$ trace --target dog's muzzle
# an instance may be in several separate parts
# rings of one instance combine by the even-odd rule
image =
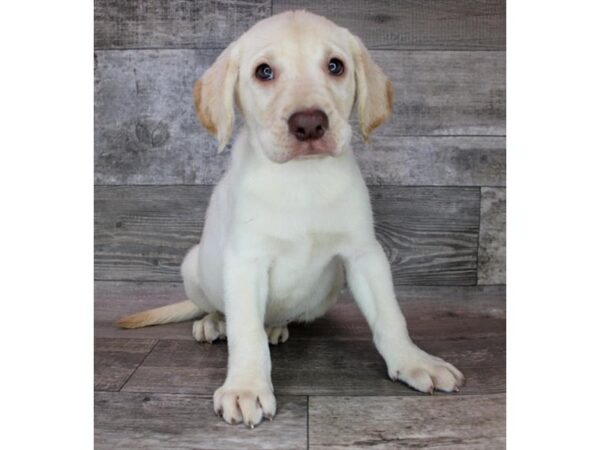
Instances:
[[[294,138],[294,144],[292,144],[292,152],[287,160],[298,157],[319,156],[333,155],[335,153],[331,136],[327,133],[329,126],[329,120],[327,115],[321,109],[310,109],[296,112],[289,117],[288,122],[288,128],[289,132]]]

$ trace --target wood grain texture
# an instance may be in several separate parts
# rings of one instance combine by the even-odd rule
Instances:
[[[348,28],[362,39],[369,49],[486,49],[503,50],[505,46],[506,25],[504,0],[403,0],[391,2],[382,0],[371,0],[367,1],[353,0],[341,2],[334,0],[273,0],[273,12],[277,13],[292,9],[305,9],[328,18],[341,26]]]
[[[479,241],[478,274],[478,283],[483,285],[486,284],[506,284],[506,188],[499,188],[481,187],[481,219]]]
[[[504,185],[504,138],[482,137],[447,137],[455,135],[484,135],[503,136],[505,132],[505,52],[399,51],[375,51],[372,56],[385,69],[395,85],[394,113],[390,121],[374,133],[370,150],[362,143],[355,126],[354,146],[368,184],[487,185]],[[194,114],[191,91],[194,82],[212,63],[219,52],[212,50],[140,50],[136,51],[97,51],[95,55],[95,183],[100,184],[213,184],[220,178],[228,162],[228,156],[216,156],[216,143],[198,124]],[[436,138],[416,137],[427,135],[440,136]]]
[[[448,339],[476,338],[497,336],[505,333],[505,303],[506,291],[505,286],[488,286],[449,287],[429,286],[400,286],[396,288],[396,295],[407,320],[411,334],[414,338],[427,339],[443,338]],[[96,281],[95,286],[95,336],[102,337],[174,339],[192,340],[191,321],[134,330],[123,330],[114,325],[117,319],[128,314],[173,303],[185,298],[182,283]],[[291,324],[291,338],[325,338],[332,336],[339,340],[371,339],[371,334],[365,320],[348,293],[345,290],[341,298],[325,316],[308,325]]]
[[[211,186],[139,186],[107,187],[95,187],[95,279],[107,279],[181,281],[179,268],[185,254],[192,246],[199,242],[205,213],[212,190]]]
[[[117,391],[121,388],[157,342],[155,339],[129,339],[123,338],[117,339],[96,337],[94,345],[94,389],[97,391]]]
[[[174,449],[200,449],[213,450],[238,448],[251,450],[256,449],[307,449],[307,400],[303,397],[277,397],[278,409],[276,419],[271,422],[264,422],[253,430],[249,430],[242,425],[234,426],[228,424],[214,415],[212,398],[201,397],[192,395],[181,395],[146,393],[110,393],[104,392],[95,394],[95,450],[138,449],[155,450]]]
[[[402,396],[423,395],[403,384],[389,380],[385,363],[378,353],[370,339],[339,339],[335,336],[303,338],[294,335],[292,329],[291,338],[284,344],[271,348],[272,378],[277,395],[379,395]],[[122,391],[133,392],[189,393],[210,395],[224,382],[227,366],[227,346],[225,342],[206,344],[183,340],[161,340],[123,387]],[[503,334],[487,338],[440,339],[428,340],[414,339],[422,348],[455,364],[465,375],[467,382],[461,389],[460,395],[467,395],[505,392],[505,339]]]
[[[218,55],[218,51],[149,51],[100,51],[95,53],[95,103],[94,114],[95,180],[97,184],[161,184],[190,183],[211,184],[221,176],[228,158],[217,157],[216,144],[209,134],[201,131],[201,126],[196,119],[192,99],[192,86]]]
[[[116,321],[120,318],[133,313],[174,303],[186,299],[182,282],[130,282],[94,281],[94,335],[98,337],[128,338],[184,339],[189,340],[193,339],[191,333],[192,325],[190,321],[176,324],[170,324],[133,330],[120,329],[116,325]]]
[[[506,101],[506,67],[505,52],[475,51],[471,52],[433,51],[416,52],[374,51],[372,55],[375,61],[381,66],[394,84],[394,111],[390,121],[381,128],[378,134],[390,136],[415,135],[505,135]]]
[[[459,50],[474,49],[503,50],[505,46],[505,1],[497,0],[479,1],[475,0],[443,1],[428,0],[387,2],[382,0],[336,2],[332,0],[322,1],[296,0],[273,0],[273,14],[292,9],[305,9],[327,17],[341,26],[346,27],[361,37],[369,48],[386,49],[442,49]],[[216,1],[196,2],[191,0],[174,2],[147,1],[142,3],[119,2],[114,0],[96,0],[95,5],[95,48],[220,48],[236,38],[260,19],[271,16],[271,1],[259,0],[251,1]]]
[[[472,247],[477,241],[477,220],[479,195],[471,188],[440,188],[418,187],[374,186],[370,190],[376,234],[389,259],[395,284],[418,285],[463,285],[476,284],[476,263],[473,259]]]
[[[167,47],[186,48],[223,48],[231,41],[238,37],[256,22],[271,15],[271,0],[232,0],[220,1],[216,0],[200,1],[184,0],[172,1],[146,0],[142,2],[133,2],[113,0],[94,0],[94,36],[95,48],[121,49],[126,48],[163,48]]]
[[[204,215],[212,187],[202,186],[97,186],[95,192],[95,277],[100,280],[127,280],[180,281],[179,266],[187,250],[199,241]],[[376,233],[390,260],[396,284],[476,285],[477,248],[479,213],[479,188],[398,187],[376,186],[371,188]]]
[[[367,183],[371,185],[389,185],[458,186],[479,186],[483,185],[504,186],[506,182],[506,138],[478,136],[460,137],[456,136],[450,137],[444,136],[398,137],[378,136],[376,132],[368,146],[363,146],[355,152],[358,161]],[[355,136],[355,142],[359,139]]]
[[[506,399],[504,394],[479,396],[439,396],[412,398],[400,397],[311,397],[309,401],[309,441],[311,449],[384,449],[417,448],[456,449],[505,449],[506,429]]]

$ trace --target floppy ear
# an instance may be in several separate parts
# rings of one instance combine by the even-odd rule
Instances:
[[[230,138],[234,127],[234,94],[238,76],[238,67],[237,48],[233,42],[224,50],[213,64],[194,85],[193,94],[197,118],[207,130],[211,134],[218,140],[218,152],[222,151]]]
[[[356,89],[356,102],[362,135],[365,141],[368,141],[369,133],[386,121],[391,114],[393,102],[393,88],[392,84],[379,66],[373,61],[361,40],[353,35],[353,54],[355,65]]]

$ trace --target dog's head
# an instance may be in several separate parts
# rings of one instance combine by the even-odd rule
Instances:
[[[357,109],[362,135],[366,140],[371,131],[384,122],[391,113],[393,89],[391,83],[378,65],[374,63],[360,39],[325,18],[303,11],[283,13],[261,21],[227,47],[194,87],[194,98],[198,118],[208,131],[216,137],[221,151],[229,140],[234,127],[234,105],[237,104],[247,123],[252,137],[270,160],[280,163],[298,159],[341,154],[351,141],[351,130],[348,121],[355,104]]]

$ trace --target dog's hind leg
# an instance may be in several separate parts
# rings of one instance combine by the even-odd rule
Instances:
[[[192,334],[196,341],[203,342],[212,343],[217,340],[226,340],[226,323],[224,315],[216,311],[208,314],[193,323]],[[271,326],[265,327],[265,332],[271,345],[275,345],[286,342],[289,337],[289,333],[287,325],[281,326]]]
[[[226,326],[225,319],[222,313],[216,311],[208,314],[201,319],[194,322],[193,325],[192,334],[196,341],[211,343],[217,340],[226,338]]]
[[[280,343],[284,343],[288,340],[289,336],[289,331],[287,325],[279,326],[267,327],[265,329],[266,335],[267,333],[268,340],[271,345],[276,345]]]

